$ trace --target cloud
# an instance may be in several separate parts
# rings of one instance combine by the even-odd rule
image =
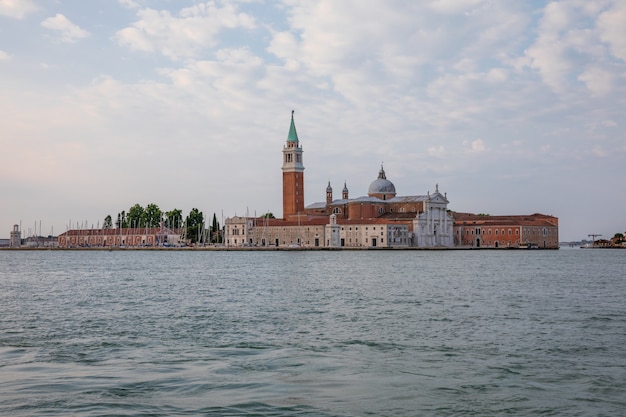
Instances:
[[[136,2],[132,0],[118,0],[119,3],[123,6],[130,9],[139,7],[139,4]]]
[[[11,56],[5,52],[1,50],[0,51],[0,61],[5,61],[11,59]]]
[[[55,16],[46,19],[40,24],[45,28],[52,30],[59,31],[62,42],[73,43],[90,35],[87,31],[74,24],[62,14],[56,14]]]
[[[537,39],[525,52],[530,67],[539,73],[544,83],[551,87],[556,93],[565,93],[577,87],[575,80],[581,81],[592,95],[604,95],[612,91],[619,77],[624,77],[623,70],[615,67],[615,58],[626,61],[626,4],[622,2],[605,2],[555,1],[548,4],[543,10],[543,16],[540,22]]]
[[[0,0],[0,15],[7,16],[13,18],[20,19],[24,18],[27,14],[35,12],[39,9],[35,3],[31,0]]]
[[[487,149],[483,140],[481,139],[477,139],[471,142],[467,141],[467,140],[463,142],[464,146],[466,146],[467,151],[471,153],[483,153],[488,150]]]
[[[601,40],[609,45],[612,55],[626,62],[626,2],[618,0],[608,9],[601,14],[597,21],[597,26],[600,33]]]
[[[443,13],[456,13],[465,12],[473,7],[474,7],[486,2],[483,0],[433,0],[428,3],[428,7],[438,12]]]
[[[590,92],[594,95],[605,95],[610,93],[613,89],[615,77],[613,71],[607,70],[598,66],[591,66],[578,76],[578,79],[584,82]]]
[[[197,58],[199,53],[216,45],[218,37],[222,30],[227,29],[240,28],[251,29],[255,27],[254,18],[247,14],[238,12],[234,5],[228,4],[223,7],[218,7],[213,1],[182,9],[176,17],[166,10],[142,9],[137,12],[138,20],[131,25],[117,32],[115,38],[119,44],[134,50],[146,52],[157,52],[174,60],[186,58]]]

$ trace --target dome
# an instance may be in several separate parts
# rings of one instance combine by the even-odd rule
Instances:
[[[379,171],[379,175],[377,179],[372,182],[369,187],[368,192],[369,195],[376,194],[395,194],[396,192],[394,184],[390,181],[386,179],[386,176],[383,168],[381,165],[381,170]]]

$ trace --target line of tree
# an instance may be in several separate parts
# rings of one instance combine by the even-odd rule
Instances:
[[[204,214],[196,208],[192,209],[187,217],[183,219],[182,210],[178,209],[163,212],[157,204],[152,203],[143,208],[140,204],[135,204],[127,211],[123,210],[117,214],[117,219],[114,224],[112,215],[107,215],[104,220],[103,228],[107,229],[118,228],[153,228],[160,227],[162,223],[164,227],[172,229],[181,229],[185,237],[193,243],[200,242],[220,243],[222,240],[222,230],[214,212],[211,224],[205,221]]]

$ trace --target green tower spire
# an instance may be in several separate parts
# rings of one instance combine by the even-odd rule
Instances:
[[[297,143],[299,142],[296,130],[293,116],[294,114],[294,110],[292,110],[291,121],[290,129],[288,135],[287,142],[293,142]]]

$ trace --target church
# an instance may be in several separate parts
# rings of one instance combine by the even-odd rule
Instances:
[[[326,200],[305,206],[303,150],[298,137],[292,111],[290,128],[282,153],[283,217],[279,219],[258,217],[232,217],[225,220],[225,244],[232,247],[255,246],[330,248],[369,248],[450,247],[454,246],[453,231],[454,220],[447,211],[447,194],[440,194],[438,184],[433,194],[397,196],[395,185],[387,178],[382,164],[376,178],[371,183],[365,196],[350,198],[347,184],[344,183],[340,198],[335,199],[330,181],[326,187]]]

